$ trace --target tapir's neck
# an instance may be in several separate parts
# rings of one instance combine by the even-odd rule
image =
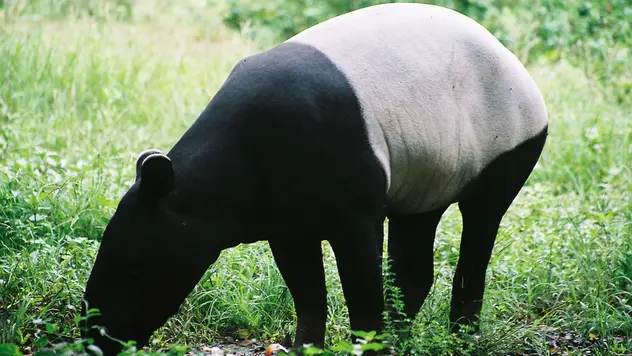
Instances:
[[[334,197],[324,197],[323,192],[331,192],[328,175],[318,179],[325,171],[323,167],[340,166],[346,169],[340,159],[326,143],[330,141],[329,133],[340,131],[337,125],[328,121],[323,123],[324,114],[318,107],[344,107],[344,99],[328,93],[314,92],[305,81],[314,79],[297,68],[289,76],[275,58],[256,58],[238,66],[198,118],[167,155],[171,159],[175,174],[175,190],[169,199],[169,208],[178,214],[204,221],[224,220],[240,226],[242,236],[237,240],[247,242],[268,238],[267,234],[292,234],[290,225],[301,225],[304,231],[307,224],[319,225],[315,213],[328,206]],[[347,135],[340,135],[340,145],[346,148]],[[310,202],[309,209],[296,210],[306,201]],[[316,152],[318,143],[322,143],[322,152]],[[361,156],[363,152],[357,151],[355,155]]]
[[[220,215],[232,216],[244,214],[244,210],[253,204],[256,181],[258,177],[258,172],[252,172],[248,159],[243,128],[249,126],[245,123],[249,120],[248,96],[253,96],[252,89],[233,84],[229,78],[198,118],[168,153],[173,165],[175,176],[175,193],[171,198],[172,209],[203,218]]]
[[[166,204],[167,208],[181,220],[195,222],[200,228],[201,234],[205,234],[223,249],[234,246],[242,242],[255,241],[265,238],[260,233],[260,206],[256,191],[258,184],[257,179],[261,173],[253,171],[242,151],[240,138],[235,137],[232,126],[240,120],[239,113],[225,109],[221,105],[215,104],[208,107],[193,126],[181,139],[168,154],[172,161],[175,175],[175,188],[168,198]]]

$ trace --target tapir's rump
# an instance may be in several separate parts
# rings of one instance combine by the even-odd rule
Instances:
[[[421,213],[453,201],[463,187],[480,173],[483,168],[502,153],[541,133],[547,125],[547,114],[542,95],[522,64],[488,31],[470,18],[448,9],[431,5],[397,3],[369,7],[331,19],[300,33],[286,42],[312,46],[328,57],[349,81],[360,103],[369,141],[387,174],[389,199],[392,208],[405,213]]]

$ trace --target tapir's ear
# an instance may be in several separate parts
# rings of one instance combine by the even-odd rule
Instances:
[[[144,160],[148,157],[153,154],[161,154],[163,153],[159,150],[155,149],[149,149],[142,152],[141,153],[138,158],[136,164],[136,176],[135,180],[137,181],[140,179],[141,175],[141,167]]]
[[[141,162],[140,171],[140,190],[142,195],[146,197],[161,198],[168,194],[173,189],[174,181],[174,173],[171,161],[167,156],[161,153],[152,153]]]

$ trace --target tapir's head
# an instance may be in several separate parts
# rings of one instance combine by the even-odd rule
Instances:
[[[122,199],[105,230],[97,257],[87,284],[84,297],[90,309],[98,308],[101,316],[88,318],[88,323],[81,325],[90,329],[86,336],[95,340],[95,344],[107,355],[119,352],[121,344],[101,335],[93,326],[97,325],[105,328],[108,335],[123,341],[134,340],[139,347],[145,345],[153,332],[164,324],[168,318],[176,313],[180,305],[198,281],[208,266],[219,254],[219,250],[213,250],[203,245],[205,239],[200,237],[202,229],[195,221],[187,220],[170,211],[167,203],[174,190],[174,172],[170,159],[159,151],[151,150],[141,153],[136,165],[136,181]],[[81,315],[86,315],[85,305]]]

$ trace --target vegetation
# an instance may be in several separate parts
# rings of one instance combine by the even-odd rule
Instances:
[[[0,354],[29,353],[64,342],[59,349],[79,348],[77,323],[83,288],[95,256],[101,234],[120,197],[133,181],[137,153],[152,146],[167,151],[205,106],[238,60],[321,20],[376,1],[329,1],[285,0],[262,2],[247,0],[169,2],[165,0],[134,2],[126,0],[0,0],[0,285]],[[624,0],[582,2],[554,0],[520,1],[437,1],[479,19],[522,58],[545,94],[550,116],[550,135],[543,156],[525,187],[503,221],[489,270],[481,339],[468,342],[465,353],[482,354],[587,352],[624,355],[632,352],[632,104],[631,4]],[[226,335],[279,342],[294,329],[294,311],[289,294],[265,242],[228,249],[208,271],[175,317],[155,333],[150,351],[169,350],[182,354],[182,346],[212,345]],[[447,334],[451,278],[457,262],[461,220],[454,206],[445,213],[435,245],[435,284],[418,318],[412,323],[413,338],[397,341],[396,347],[418,349],[428,354],[450,354],[466,342]],[[347,312],[329,244],[323,242],[329,295],[328,345],[344,345],[348,331]],[[240,34],[224,24],[242,29]]]
[[[290,37],[302,30],[334,16],[371,5],[395,2],[411,2],[430,3],[455,9],[477,20],[493,33],[526,63],[543,56],[551,60],[565,59],[577,67],[584,69],[589,76],[617,87],[614,93],[619,101],[628,100],[632,90],[632,80],[629,74],[629,58],[632,45],[632,3],[626,0],[598,0],[594,1],[564,0],[437,0],[430,1],[348,0],[280,0],[274,1],[242,0],[225,0],[228,5],[224,10],[225,23],[232,28],[237,28],[254,37],[273,43]],[[624,80],[620,79],[621,74],[628,77]]]

